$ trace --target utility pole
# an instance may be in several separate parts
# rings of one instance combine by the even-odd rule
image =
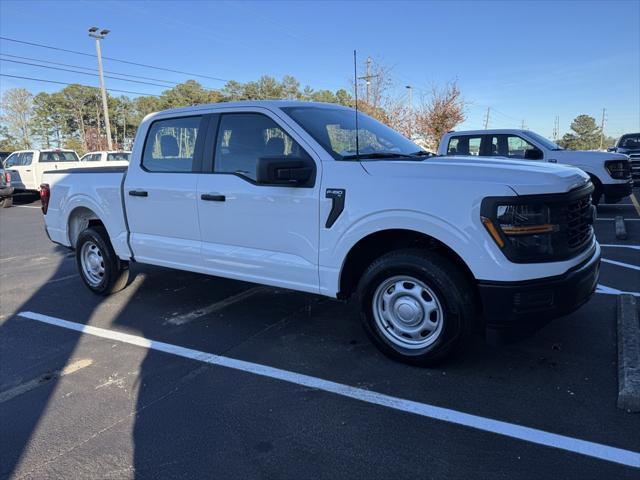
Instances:
[[[371,70],[372,60],[369,56],[366,61],[366,75],[361,77],[357,77],[358,79],[365,80],[365,89],[366,87],[365,93],[366,103],[370,106],[370,87],[371,79],[376,77],[379,75],[371,75]],[[357,89],[357,84],[356,87]]]
[[[413,114],[412,93],[412,86],[410,85],[406,85],[406,88],[408,92],[408,96],[409,118],[409,130],[410,138],[414,137],[413,136]]]
[[[108,149],[109,150],[113,150],[109,117],[107,98],[103,75],[103,70],[100,41],[111,31],[107,29],[100,29],[96,26],[89,28],[89,36],[95,39],[96,43],[96,50],[98,61],[99,77],[105,121],[105,125]]]
[[[601,122],[601,126],[600,145],[600,150],[604,149],[603,148],[604,138],[604,130],[606,119],[605,114],[606,116],[606,108],[603,108],[602,113]]]
[[[527,128],[525,120],[523,119],[521,124],[521,128],[522,130],[526,130]]]
[[[554,120],[554,124],[552,136],[554,141],[558,139],[559,133],[559,116],[556,116]]]
[[[484,128],[485,130],[488,129],[489,122],[490,116],[490,107],[487,107],[487,110],[484,122]]]

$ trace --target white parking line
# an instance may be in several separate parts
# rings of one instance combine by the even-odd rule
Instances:
[[[640,297],[640,292],[623,291],[610,287],[598,283],[595,293],[600,294],[617,295],[628,294],[636,297]]]
[[[598,221],[615,221],[615,218],[606,218],[604,217],[600,218],[600,217],[595,219]],[[640,218],[624,218],[624,220],[625,222],[630,221],[640,221]]]
[[[616,248],[624,248],[631,249],[640,250],[640,246],[634,245],[611,244],[610,244],[600,244],[601,247]]]
[[[602,262],[611,264],[623,267],[640,271],[640,266],[629,264],[622,262],[612,260],[601,258]]]
[[[153,340],[142,337],[86,325],[32,312],[20,312],[18,316],[111,340],[118,341],[218,366],[229,368],[311,388],[400,411],[513,438],[544,446],[556,448],[598,459],[636,468],[640,468],[640,453],[519,425],[396,397],[285,370],[208,353]]]

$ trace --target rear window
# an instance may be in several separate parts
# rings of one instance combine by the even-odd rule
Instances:
[[[151,172],[192,172],[195,150],[201,116],[168,119],[156,121],[151,126],[147,135],[143,154],[142,163],[143,168]]]
[[[130,158],[130,154],[128,153],[123,153],[120,152],[116,153],[108,153],[107,156],[107,161],[126,161],[128,162]]]
[[[80,161],[79,160],[75,152],[59,152],[41,152],[39,162],[42,163],[68,162]]]

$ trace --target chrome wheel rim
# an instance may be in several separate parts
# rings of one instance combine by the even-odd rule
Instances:
[[[422,349],[434,343],[440,335],[443,329],[444,313],[440,302],[433,290],[423,282],[411,276],[402,275],[393,277],[386,280],[377,288],[373,296],[372,303],[374,318],[378,329],[385,338],[395,345],[407,349]]]
[[[90,241],[86,241],[81,248],[80,257],[82,270],[84,277],[90,285],[95,287],[99,286],[103,279],[105,273],[104,260],[102,253],[97,245]]]

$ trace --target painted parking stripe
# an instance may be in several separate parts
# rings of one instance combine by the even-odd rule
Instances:
[[[600,284],[598,284],[595,293],[598,294],[619,295],[626,294],[634,296],[640,298],[640,292],[624,291],[620,290]]]
[[[33,312],[20,312],[18,316],[29,319],[95,336],[142,347],[218,366],[229,368],[311,388],[331,393],[371,404],[471,428],[517,439],[536,444],[559,449],[614,463],[640,468],[640,453],[519,425],[396,397],[285,370],[208,353],[153,340],[143,337],[77,323]]]
[[[605,217],[600,217],[595,219],[598,221],[615,221],[615,218]],[[640,221],[640,218],[624,218],[625,222],[630,221]]]
[[[635,196],[635,195],[633,192],[630,196],[632,202],[638,216],[640,216],[640,203]]]
[[[602,262],[627,268],[636,270],[640,271],[640,266],[629,264],[622,262],[601,258]]]
[[[612,244],[600,244],[601,247],[616,248],[625,248],[629,249],[640,250],[640,246],[636,245],[632,245]]]

